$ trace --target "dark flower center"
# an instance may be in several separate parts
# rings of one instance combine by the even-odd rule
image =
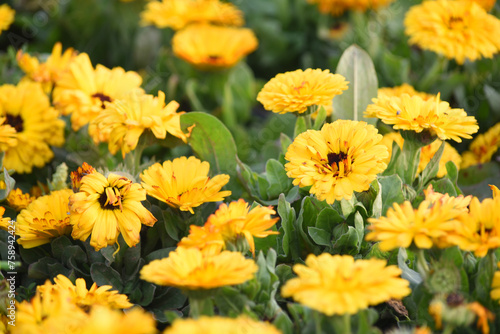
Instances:
[[[15,116],[10,114],[6,114],[6,123],[13,127],[16,131],[18,133],[23,131],[23,120],[21,116],[17,115]]]
[[[114,187],[107,187],[104,191],[100,196],[98,200],[99,203],[102,209],[107,210],[113,210],[120,209],[121,212],[122,210],[122,197],[118,188]]]
[[[339,152],[341,153],[328,153],[327,157],[328,159],[328,164],[333,167],[338,168],[338,164],[346,159],[347,159],[347,154],[343,152]],[[335,167],[334,165],[335,163]]]
[[[104,94],[100,93],[96,93],[92,95],[92,97],[97,98],[99,98],[101,102],[101,108],[104,109],[105,107],[105,106],[104,102],[112,102],[112,99],[108,96]]]

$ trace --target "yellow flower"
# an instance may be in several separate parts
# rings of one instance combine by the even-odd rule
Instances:
[[[17,188],[10,191],[9,195],[7,197],[7,201],[8,205],[18,212],[26,208],[29,204],[35,200],[35,197],[30,195],[29,193],[23,193],[22,189]]]
[[[72,238],[84,241],[91,235],[90,244],[97,250],[115,244],[120,233],[129,247],[135,246],[140,240],[141,223],[152,227],[156,221],[155,217],[140,203],[146,199],[146,192],[138,183],[134,183],[126,177],[111,173],[106,177],[100,173],[96,172],[82,178],[79,192],[71,196],[69,203],[71,213],[70,222],[73,227]]]
[[[94,142],[108,141],[110,153],[115,154],[118,150],[122,151],[123,156],[136,148],[140,137],[145,130],[150,130],[157,139],[166,139],[167,132],[187,142],[187,135],[182,132],[180,124],[180,116],[182,112],[176,112],[179,105],[176,101],[172,101],[165,105],[165,95],[162,91],[158,91],[158,98],[151,95],[141,94],[128,94],[122,99],[109,103],[105,109],[90,123],[89,129],[89,133],[93,136]]]
[[[71,233],[70,217],[68,211],[69,197],[74,193],[70,188],[52,192],[48,195],[40,197],[32,202],[18,215],[16,225],[16,233],[19,237],[17,242],[25,248],[31,248],[48,243],[53,239],[62,235]]]
[[[280,73],[265,84],[257,96],[257,100],[262,103],[265,109],[278,113],[296,112],[303,113],[311,106],[318,106],[329,105],[334,96],[342,94],[342,91],[348,88],[348,83],[343,76],[336,74],[332,74],[329,70],[313,69],[309,69],[304,70],[297,70],[290,72]]]
[[[22,82],[15,86],[7,84],[0,86],[0,117],[1,125],[0,148],[5,154],[3,162],[5,168],[14,170],[19,173],[31,173],[33,167],[42,167],[54,157],[53,153],[49,145],[60,146],[64,143],[64,130],[65,124],[63,120],[59,119],[57,111],[50,106],[49,99],[39,83],[27,82]]]
[[[486,131],[485,133],[477,135],[472,142],[469,147],[469,151],[464,152],[462,156],[463,159],[461,168],[466,168],[473,165],[485,163],[491,161],[492,156],[495,154],[500,146],[500,123],[497,123]]]
[[[375,10],[388,5],[395,0],[308,0],[308,3],[317,4],[320,12],[325,14],[329,14],[335,16],[339,16],[343,14],[346,10],[350,10],[365,11],[369,9],[373,9]]]
[[[145,311],[139,307],[136,307],[125,312],[111,309],[98,305],[91,308],[89,315],[88,320],[83,324],[77,333],[82,334],[94,334],[98,333],[115,334],[153,334],[157,333],[155,321],[153,315],[150,313]]]
[[[428,185],[430,186],[424,190],[425,200],[429,201],[432,203],[439,201],[443,204],[451,204],[455,210],[459,210],[459,213],[468,213],[469,209],[468,208],[472,199],[472,195],[465,196],[461,195],[456,197],[450,196],[446,192],[445,194],[441,193],[435,192],[432,185]]]
[[[298,264],[294,265],[293,270],[299,277],[288,280],[282,288],[281,294],[285,297],[292,297],[296,301],[329,316],[337,314],[353,314],[372,305],[376,305],[394,298],[400,299],[410,294],[409,282],[399,277],[401,270],[396,266],[386,266],[386,261],[379,259],[356,260],[350,255],[331,255],[326,252],[318,256],[310,254],[305,261],[306,265]]]
[[[142,24],[152,24],[160,28],[164,28],[168,27],[175,30],[179,30],[193,23],[211,23],[220,25],[241,26],[244,24],[243,14],[237,7],[230,3],[225,3],[218,0],[164,0],[160,1],[152,1],[146,4],[146,8],[141,14]]]
[[[5,208],[1,206],[0,207],[0,228],[6,231],[10,231],[12,230],[8,227],[13,225],[10,224],[11,220],[12,221],[10,217],[3,217],[3,216],[5,213]]]
[[[184,29],[175,33],[172,39],[172,46],[174,54],[198,68],[202,70],[213,70],[229,68],[235,65],[244,57],[255,50],[258,45],[258,41],[252,30],[245,28],[228,27],[203,24],[192,24]]]
[[[488,334],[490,333],[488,321],[493,321],[495,317],[493,313],[479,303],[477,302],[467,303],[466,307],[473,312],[476,316],[478,320],[477,321],[477,328],[480,328],[483,334]]]
[[[15,12],[15,11],[6,4],[2,4],[4,5],[0,5],[0,36],[3,30],[7,30],[14,20]]]
[[[466,59],[473,61],[483,58],[491,58],[500,50],[500,20],[486,12],[486,10],[473,1],[458,1],[439,0],[435,1],[426,1],[421,4],[411,7],[407,13],[404,21],[406,34],[410,36],[409,43],[413,45],[417,45],[423,49],[432,51],[441,54],[450,59],[455,59],[458,64],[463,64]]]
[[[224,251],[217,254],[205,254],[196,248],[189,248],[179,247],[174,251],[170,252],[169,257],[162,259],[153,261],[143,267],[140,274],[142,279],[160,285],[173,286],[178,288],[191,290],[204,289],[210,289],[224,286],[241,284],[253,278],[258,269],[258,267],[254,261],[246,258],[239,252]]]
[[[120,67],[109,69],[101,65],[97,65],[94,69],[88,55],[83,53],[75,57],[69,66],[69,70],[62,74],[53,93],[54,101],[54,105],[65,115],[71,114],[72,129],[76,131],[91,121],[106,107],[106,103],[121,98],[132,91],[143,92],[140,87],[142,80],[138,73],[130,71],[126,72]]]
[[[338,120],[333,123],[325,124],[320,131],[310,130],[299,135],[289,147],[285,157],[288,162],[285,166],[288,176],[294,179],[293,184],[302,187],[311,186],[310,193],[315,194],[319,200],[325,200],[331,205],[335,200],[349,199],[353,196],[353,192],[361,192],[369,189],[370,183],[375,179],[377,174],[383,171],[386,167],[384,160],[388,155],[387,147],[379,144],[382,138],[375,127],[364,122],[345,120]]]
[[[70,173],[70,177],[72,185],[73,190],[74,192],[78,192],[81,186],[81,181],[84,176],[95,173],[96,171],[92,166],[85,162],[83,162],[82,166],[77,168],[77,171],[74,171]]]
[[[162,334],[183,334],[187,333],[192,334],[219,334],[223,333],[228,334],[280,334],[281,332],[274,326],[266,322],[262,322],[254,320],[244,315],[241,315],[236,318],[226,318],[218,316],[206,317],[208,316],[203,316],[197,319],[178,319],[173,322],[172,326],[166,329]]]
[[[88,291],[86,287],[86,281],[82,278],[76,279],[76,285],[73,284],[68,278],[60,274],[54,278],[54,285],[48,284],[38,287],[38,291],[41,293],[43,298],[45,298],[57,291],[64,291],[71,299],[72,303],[76,305],[86,312],[94,305],[98,305],[105,306],[109,308],[118,309],[129,308],[133,306],[128,300],[128,297],[113,290],[108,291],[114,287],[107,285],[99,286],[98,288],[95,282]]]
[[[490,295],[492,299],[497,300],[497,301],[500,300],[500,271],[496,271],[494,274],[493,280],[492,282]],[[498,262],[496,266],[500,268],[500,262]]]
[[[378,98],[384,96],[393,97],[395,96],[400,98],[403,94],[407,94],[411,96],[420,96],[424,100],[428,100],[432,99],[436,97],[436,95],[430,94],[423,92],[416,91],[413,86],[406,83],[402,84],[402,85],[390,88],[388,87],[378,88]]]
[[[227,241],[236,245],[238,238],[244,237],[248,244],[253,255],[255,251],[254,237],[260,238],[264,238],[272,234],[279,234],[278,232],[269,230],[280,218],[271,218],[272,215],[277,213],[270,207],[256,207],[250,210],[249,205],[242,198],[236,202],[232,202],[228,205],[224,203],[220,205],[217,211],[209,217],[203,228],[195,225],[190,225],[190,234],[182,239],[178,245],[185,247],[196,247],[202,250],[216,246],[217,250],[221,251]]]
[[[482,7],[487,11],[490,11],[495,6],[496,0],[471,0],[473,1],[480,5]]]
[[[462,109],[450,108],[449,103],[444,101],[440,101],[439,96],[437,98],[424,101],[421,97],[404,94],[400,97],[394,97],[384,96],[373,99],[373,104],[368,105],[365,115],[368,117],[377,117],[387,124],[393,125],[394,129],[405,130],[410,130],[419,133],[423,131],[428,131],[442,140],[452,139],[458,142],[462,142],[460,137],[467,138],[473,138],[469,135],[478,131],[478,127],[476,119],[472,116],[467,116],[466,112]]]
[[[166,161],[162,164],[156,163],[147,169],[140,175],[143,187],[146,189],[148,195],[166,203],[174,208],[194,213],[193,208],[208,202],[222,201],[225,197],[230,195],[232,191],[221,191],[222,187],[229,182],[229,175],[224,174],[218,175],[212,178],[208,176],[210,165],[208,162],[203,162],[192,156],[188,158],[184,157],[177,158],[172,161]]]

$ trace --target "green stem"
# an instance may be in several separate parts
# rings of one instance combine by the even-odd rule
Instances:
[[[411,140],[405,140],[403,145],[402,158],[406,165],[400,172],[400,175],[405,183],[410,186],[412,186],[417,172],[420,159],[421,145]]]
[[[304,120],[306,125],[306,129],[308,130],[313,128],[311,118],[311,114],[308,114],[301,117],[304,117]]]
[[[204,315],[209,316],[213,316],[214,314],[214,306],[211,297],[203,298],[194,298],[190,297],[189,300],[189,313],[190,317],[194,318],[195,319],[200,317]]]
[[[442,334],[452,334],[454,329],[454,327],[450,325],[446,325],[446,326],[443,331]]]
[[[419,249],[416,251],[417,261],[417,269],[420,274],[424,280],[427,278],[429,273],[430,269],[427,262],[425,258],[425,254],[423,249]]]
[[[344,334],[352,334],[351,325],[351,315],[347,313],[346,312],[343,316],[344,328]]]

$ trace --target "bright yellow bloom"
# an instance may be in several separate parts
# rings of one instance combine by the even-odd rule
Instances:
[[[308,0],[309,3],[318,5],[318,8],[321,13],[328,14],[335,16],[339,16],[348,10],[367,11],[368,9],[372,9],[376,10],[380,8],[388,6],[388,5],[395,0]]]
[[[350,199],[354,192],[361,192],[369,189],[370,183],[375,179],[377,174],[383,171],[386,167],[384,160],[388,155],[387,147],[379,144],[382,138],[375,127],[364,122],[345,120],[338,120],[333,123],[325,124],[320,131],[310,130],[299,135],[289,147],[285,157],[288,162],[285,166],[288,176],[294,179],[293,184],[302,187],[311,186],[310,193],[315,194],[319,200],[325,200],[330,204],[343,198]]]
[[[500,271],[496,271],[494,274],[493,280],[492,282],[490,295],[492,299],[496,300],[500,300]],[[500,268],[500,262],[498,262],[496,266]]]
[[[280,334],[281,332],[274,326],[266,322],[262,322],[254,320],[244,315],[242,315],[236,318],[226,318],[218,316],[209,317],[203,316],[197,319],[178,319],[173,322],[172,326],[166,329],[162,334],[183,334],[187,333],[192,334],[271,334]]]
[[[405,130],[409,130],[419,133],[423,131],[428,131],[442,140],[452,139],[458,142],[462,141],[460,137],[467,138],[473,138],[469,135],[478,131],[478,127],[476,119],[472,116],[468,116],[463,109],[451,108],[448,103],[437,98],[424,101],[421,97],[404,94],[400,97],[394,97],[384,96],[373,99],[373,104],[368,105],[365,115],[368,117],[377,117],[387,124],[393,125],[394,129]]]
[[[260,238],[264,238],[272,234],[279,234],[278,232],[269,230],[280,218],[271,218],[276,212],[270,207],[256,207],[250,210],[249,205],[242,198],[236,202],[232,202],[228,205],[224,203],[220,205],[217,211],[209,217],[203,228],[195,225],[190,225],[190,234],[182,239],[178,245],[185,247],[196,247],[202,250],[208,248],[212,250],[215,248],[220,252],[224,247],[225,243],[229,242],[235,244],[239,238],[245,238],[253,255],[255,251],[254,237]]]
[[[497,152],[500,145],[500,123],[497,123],[486,131],[485,133],[477,135],[472,142],[469,147],[469,151],[464,152],[462,156],[463,160],[461,168],[466,168],[473,165],[485,163],[491,161],[492,156]]]
[[[258,267],[254,261],[246,258],[239,252],[224,251],[217,254],[205,254],[196,248],[189,248],[179,247],[174,251],[170,252],[169,257],[162,259],[153,261],[143,267],[140,274],[142,279],[159,285],[172,286],[184,289],[192,290],[203,289],[210,289],[224,286],[241,284],[253,278],[258,269]]]
[[[329,316],[337,314],[353,314],[372,305],[376,305],[391,299],[400,299],[410,294],[409,282],[399,277],[401,270],[396,266],[387,266],[387,261],[379,259],[356,260],[350,255],[333,255],[324,253],[318,256],[310,254],[305,261],[306,265],[298,264],[294,265],[293,270],[299,277],[288,280],[282,288],[281,294],[285,297],[292,297],[296,301]]]
[[[210,166],[209,162],[203,162],[192,156],[188,158],[184,157],[177,158],[172,161],[166,161],[162,164],[156,163],[147,169],[140,175],[143,187],[146,189],[148,195],[166,203],[174,208],[194,213],[193,208],[202,205],[203,203],[221,201],[226,197],[230,195],[232,191],[221,191],[222,187],[229,182],[229,175],[224,174],[218,175],[212,178],[208,177]]]
[[[257,96],[257,100],[262,103],[265,109],[280,114],[291,112],[304,113],[311,106],[321,106],[331,104],[331,100],[348,88],[348,83],[342,75],[336,74],[332,74],[329,70],[313,69],[309,69],[304,70],[297,70],[290,72],[280,73],[265,84]]]
[[[491,11],[495,5],[496,1],[497,0],[471,0],[473,1],[480,5],[482,7],[487,11]]]
[[[11,220],[12,221],[10,217],[3,217],[3,216],[5,213],[5,208],[1,206],[0,207],[0,228],[6,231],[10,231],[12,230],[8,227],[13,225],[10,224]]]
[[[395,96],[400,97],[404,94],[407,94],[411,96],[420,96],[423,100],[427,100],[432,99],[436,97],[436,95],[430,94],[423,92],[416,91],[413,86],[406,83],[402,84],[402,85],[390,88],[388,87],[379,88],[377,97],[380,98],[383,96],[393,97]]]
[[[69,204],[71,213],[70,222],[73,227],[72,238],[84,241],[91,235],[90,244],[97,250],[115,244],[120,233],[129,247],[135,246],[140,240],[141,223],[152,227],[157,219],[140,203],[146,199],[146,192],[138,183],[134,183],[126,177],[111,173],[106,177],[100,173],[96,172],[82,178],[79,192],[71,196]]]
[[[472,199],[472,195],[465,196],[461,195],[456,197],[450,196],[446,192],[445,194],[441,193],[435,192],[431,184],[428,188],[424,190],[425,200],[429,201],[432,203],[440,201],[442,205],[448,204],[452,205],[454,209],[459,211],[459,213],[468,213],[469,211],[468,207]]]
[[[0,34],[1,34],[3,30],[7,30],[14,20],[15,15],[15,11],[10,7],[6,4],[2,4],[4,5],[0,5]]]
[[[98,333],[115,334],[153,334],[157,333],[156,324],[153,315],[150,313],[145,311],[139,307],[136,307],[125,312],[111,309],[99,305],[92,307],[87,320],[76,333],[83,334],[94,334]]]
[[[105,306],[109,308],[120,309],[129,308],[133,306],[128,300],[127,296],[123,294],[119,294],[118,291],[112,290],[113,286],[105,285],[98,287],[95,282],[88,291],[86,287],[86,281],[82,278],[77,278],[75,286],[66,276],[59,274],[54,279],[54,285],[47,284],[38,287],[38,291],[41,293],[43,298],[45,298],[57,291],[65,291],[71,299],[72,303],[76,305],[85,311],[88,311],[92,306],[97,305]]]
[[[26,208],[29,204],[35,200],[35,197],[30,195],[29,193],[23,193],[22,189],[17,188],[10,191],[9,195],[7,197],[7,202],[9,206],[18,212]]]
[[[70,188],[52,192],[48,195],[40,197],[32,202],[18,215],[16,225],[16,233],[19,237],[17,242],[25,248],[31,248],[48,243],[53,239],[71,232],[70,217],[68,210],[69,197],[74,193]]]
[[[483,58],[491,58],[500,50],[500,20],[494,16],[487,13],[485,9],[473,1],[458,1],[438,0],[436,1],[425,1],[421,4],[411,7],[407,13],[404,21],[406,34],[410,36],[409,43],[413,45],[417,45],[423,49],[432,51],[441,54],[450,59],[455,59],[458,64],[463,64],[466,59],[473,61]]]
[[[218,0],[163,0],[161,1],[152,1],[146,4],[146,8],[141,14],[142,24],[152,24],[160,28],[164,28],[168,27],[175,30],[179,30],[193,23],[209,23],[221,25],[236,26],[242,26],[244,23],[243,14],[237,7],[230,3],[222,2]]]
[[[78,192],[81,186],[81,181],[84,176],[95,173],[96,171],[92,166],[85,162],[83,162],[82,166],[77,168],[77,171],[74,171],[70,173],[70,177],[72,185],[73,190],[74,192]]]
[[[42,167],[53,158],[54,155],[49,145],[60,146],[64,143],[64,130],[65,124],[63,120],[59,119],[57,111],[51,107],[49,99],[39,83],[27,82],[22,82],[15,86],[7,84],[0,86],[0,133],[0,148],[5,154],[3,162],[5,168],[14,170],[19,173],[31,173],[33,167]]]
[[[72,129],[76,131],[91,121],[105,108],[107,103],[123,97],[132,91],[143,92],[140,87],[142,80],[139,74],[131,71],[125,72],[123,68],[119,67],[109,69],[101,65],[97,65],[94,69],[88,55],[83,53],[75,57],[69,66],[69,70],[62,74],[58,83],[53,92],[54,100],[54,105],[65,115],[71,114]]]
[[[218,26],[203,24],[192,24],[184,29],[175,33],[172,39],[172,47],[175,55],[202,70],[213,70],[229,68],[235,65],[244,57],[255,50],[258,45],[258,41],[252,30],[247,28],[242,28]]]
[[[90,123],[89,132],[96,143],[104,141],[109,143],[109,150],[113,155],[120,149],[123,156],[136,148],[140,137],[144,131],[150,130],[155,137],[159,139],[165,139],[168,133],[187,142],[187,135],[182,132],[180,122],[180,116],[183,112],[176,112],[179,105],[176,101],[172,101],[165,105],[165,94],[159,90],[157,98],[152,95],[140,94],[128,94],[122,99],[109,103],[105,109]]]

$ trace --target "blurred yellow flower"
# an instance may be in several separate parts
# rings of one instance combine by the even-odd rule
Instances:
[[[5,214],[5,208],[1,206],[0,207],[0,228],[6,231],[11,231],[11,227],[10,229],[9,226],[13,226],[9,223],[12,221],[10,217],[6,217],[2,216]]]
[[[498,271],[495,271],[494,276],[492,282],[490,295],[492,299],[499,301],[500,299],[500,271],[496,270]],[[500,262],[498,262],[497,265],[498,268],[500,268]]]
[[[393,96],[400,97],[404,94],[407,94],[411,96],[420,96],[423,100],[427,100],[432,99],[436,97],[436,95],[430,94],[423,92],[416,91],[413,86],[406,83],[402,84],[403,85],[392,87],[384,87],[378,89],[378,98],[381,98],[382,96],[395,97]]]
[[[72,185],[73,190],[74,192],[78,192],[81,186],[81,181],[84,176],[95,173],[96,171],[92,166],[85,162],[83,162],[82,166],[77,168],[77,171],[74,171],[70,173],[70,177]]]
[[[10,7],[6,4],[2,4],[1,6],[0,4],[0,36],[3,30],[7,30],[12,23],[13,23],[15,15],[15,11]]]
[[[73,227],[72,238],[85,241],[91,234],[90,245],[97,250],[115,244],[120,233],[129,247],[135,246],[140,240],[141,224],[153,226],[157,219],[140,203],[146,199],[146,192],[139,183],[134,183],[126,177],[111,173],[106,177],[100,173],[96,172],[82,177],[80,191],[70,197],[69,206],[71,214],[70,222]]]
[[[325,106],[330,104],[335,95],[339,95],[348,88],[348,83],[343,76],[336,74],[332,74],[329,70],[313,69],[309,69],[304,70],[297,70],[290,72],[281,73],[277,75],[265,84],[257,96],[257,100],[262,103],[265,109],[280,114],[290,112],[305,113],[310,106]]]
[[[65,124],[63,120],[59,119],[57,111],[51,107],[49,99],[39,83],[29,82],[22,82],[15,86],[7,84],[0,86],[0,119],[1,123],[0,150],[5,152],[3,163],[5,168],[14,170],[19,173],[31,173],[33,167],[42,167],[54,157],[53,153],[49,145],[62,146],[64,142],[64,130]]]
[[[222,2],[218,0],[163,0],[161,1],[152,1],[146,4],[146,8],[141,14],[142,24],[146,25],[151,24],[161,28],[169,27],[175,30],[179,30],[193,23],[209,23],[221,25],[236,26],[242,26],[244,23],[243,13],[237,7],[230,3]]]
[[[482,7],[487,11],[490,11],[495,6],[496,0],[471,0],[473,1],[480,5]]]
[[[354,314],[372,305],[376,305],[391,299],[401,299],[411,293],[408,281],[399,277],[402,271],[396,266],[387,266],[387,261],[379,259],[356,260],[350,255],[333,255],[324,253],[318,256],[310,254],[305,261],[306,265],[298,264],[294,265],[293,270],[298,276],[287,281],[282,288],[281,293],[283,297],[292,297],[296,301],[304,305],[321,312],[329,316],[337,314]]]
[[[485,133],[477,135],[469,146],[469,150],[462,153],[462,168],[466,168],[478,164],[482,164],[491,161],[492,156],[497,152],[500,145],[500,122],[488,129]]]
[[[375,127],[364,122],[345,120],[338,120],[332,123],[325,124],[320,131],[310,130],[300,134],[288,148],[285,158],[288,162],[285,166],[288,176],[294,179],[293,184],[302,187],[311,186],[310,193],[315,195],[320,200],[325,200],[331,205],[335,200],[350,199],[354,192],[361,192],[369,189],[371,182],[375,179],[377,174],[383,171],[386,167],[384,160],[388,155],[387,147],[379,144],[382,138]]]
[[[329,14],[335,16],[339,16],[348,10],[367,11],[368,9],[372,9],[376,10],[383,7],[387,6],[395,0],[308,0],[308,3],[317,4],[320,12],[325,14]]]
[[[157,334],[156,323],[153,314],[145,311],[138,306],[124,312],[98,305],[93,307],[89,313],[88,318],[81,326],[79,329],[78,334],[94,334],[98,333],[115,334]]]
[[[210,178],[209,175],[210,164],[192,156],[188,158],[184,157],[177,158],[172,161],[166,161],[162,164],[156,163],[147,169],[140,175],[143,187],[146,189],[148,195],[166,203],[174,208],[194,213],[193,208],[197,207],[207,202],[212,202],[221,201],[226,197],[230,195],[232,191],[221,191],[222,187],[229,182],[229,175],[223,174]]]
[[[483,58],[491,58],[500,50],[500,20],[494,16],[487,13],[485,9],[473,1],[465,0],[454,1],[442,0],[425,1],[421,4],[411,7],[407,13],[404,22],[406,28],[405,32],[410,37],[409,41],[410,45],[417,45],[423,49],[432,51],[451,59],[455,59],[458,64],[463,64],[466,59],[473,61]]]
[[[245,28],[228,27],[203,24],[193,24],[180,31],[176,32],[172,39],[172,47],[175,55],[202,70],[215,70],[228,68],[234,66],[244,57],[255,50],[258,45],[258,41],[251,29]]]
[[[448,103],[444,101],[440,101],[439,96],[434,99],[424,100],[419,96],[412,96],[404,94],[400,97],[395,97],[383,96],[373,99],[373,104],[369,104],[365,113],[366,117],[376,117],[382,120],[385,124],[393,125],[394,129],[405,130],[409,130],[419,133],[423,131],[428,131],[442,140],[452,139],[458,142],[462,141],[460,137],[467,138],[473,138],[469,135],[478,131],[478,127],[476,119],[472,116],[468,116],[463,109],[451,108]]]
[[[255,320],[244,315],[241,315],[236,318],[227,318],[218,316],[206,317],[208,316],[203,316],[197,319],[178,319],[173,322],[172,326],[167,328],[162,334],[223,334],[279,334],[282,332],[269,323]]]
[[[174,251],[170,252],[169,257],[162,259],[153,261],[143,267],[140,273],[141,279],[160,285],[171,286],[189,290],[210,289],[224,286],[241,284],[253,278],[258,269],[258,267],[254,261],[246,258],[239,252],[224,251],[219,253],[210,254],[202,253],[198,248],[189,248],[179,247]]]
[[[23,193],[22,189],[17,188],[10,191],[9,195],[7,197],[7,202],[9,206],[18,212],[22,211],[21,210],[26,208],[29,204],[35,200],[35,197],[30,195],[29,193]]]

